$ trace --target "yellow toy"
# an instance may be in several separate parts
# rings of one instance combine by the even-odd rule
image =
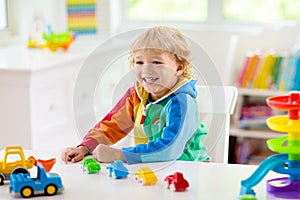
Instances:
[[[32,156],[30,156],[26,161],[23,150],[21,146],[9,146],[5,148],[4,157],[4,159],[0,161],[0,185],[2,185],[4,184],[4,180],[9,180],[11,174],[24,173],[28,173],[28,169],[32,168],[35,162],[35,158]],[[13,162],[8,162],[8,159],[9,155],[18,155],[20,159]]]
[[[33,40],[31,36],[29,36],[29,39],[27,45],[28,48],[49,48],[52,52],[56,51],[60,48],[62,48],[64,50],[68,50],[69,46],[72,44],[76,37],[74,32],[66,31],[67,32],[60,33],[56,33],[52,32],[49,34],[44,33],[43,36],[43,38],[44,42],[39,44],[37,41]]]
[[[155,184],[158,180],[157,176],[155,174],[151,169],[150,167],[142,167],[138,169],[135,173],[135,180],[139,183],[140,183],[144,185],[150,185]]]

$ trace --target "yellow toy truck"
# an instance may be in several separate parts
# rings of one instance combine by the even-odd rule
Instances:
[[[21,173],[25,174],[29,173],[28,169],[32,168],[36,161],[34,157],[30,156],[26,161],[25,156],[23,150],[21,146],[9,146],[5,148],[3,160],[0,160],[0,185],[4,185],[4,180],[9,180],[11,174],[16,174]],[[16,160],[11,162],[8,162],[14,158],[15,157],[19,157],[20,160]]]

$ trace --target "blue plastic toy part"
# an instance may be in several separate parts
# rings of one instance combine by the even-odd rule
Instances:
[[[275,168],[283,166],[285,163],[287,156],[286,154],[276,154],[278,155],[273,155],[264,160],[259,166],[256,170],[249,178],[242,181],[241,180],[241,185],[240,196],[247,195],[255,195],[255,193],[252,189],[252,187],[253,187],[259,183],[266,175],[269,171],[275,169]]]
[[[37,177],[35,178],[31,178],[29,174],[12,174],[10,177],[10,192],[14,194],[15,195],[20,195],[25,198],[27,198],[31,197],[36,194],[54,195],[59,191],[63,189],[63,187],[61,179],[59,175],[54,173],[46,173],[46,172],[43,166],[39,163],[37,166]]]
[[[240,196],[237,200],[257,200],[256,196],[254,195],[244,195]]]
[[[123,161],[119,160],[115,160],[113,164],[108,165],[106,168],[106,174],[111,177],[117,179],[125,178],[127,177],[129,173],[127,168],[124,166]]]

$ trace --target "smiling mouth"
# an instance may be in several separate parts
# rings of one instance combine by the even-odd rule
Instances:
[[[142,78],[143,81],[147,83],[153,83],[158,80],[158,78],[150,77],[146,77]]]

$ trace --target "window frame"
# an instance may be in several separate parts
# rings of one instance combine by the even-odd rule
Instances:
[[[11,4],[9,0],[4,0],[6,4],[6,17],[7,15],[6,24],[6,28],[2,29],[0,29],[0,45],[7,45],[5,44],[9,43],[9,39],[12,37],[11,24],[11,11],[10,13],[11,8]]]
[[[126,30],[134,28],[139,28],[150,27],[154,25],[160,24],[164,24],[173,26],[178,27],[184,29],[201,29],[205,28],[214,29],[230,30],[240,32],[255,31],[253,32],[259,31],[267,27],[278,28],[285,26],[289,26],[297,24],[297,21],[285,21],[268,23],[264,22],[244,22],[231,20],[227,20],[223,18],[223,0],[207,0],[208,6],[208,15],[206,21],[192,22],[167,21],[155,21],[135,20],[131,20],[127,18],[127,12],[128,4],[127,0],[116,0],[113,4],[114,4],[118,1],[120,7],[120,11],[118,17],[119,17],[118,24],[120,30]]]
[[[3,9],[4,7],[4,13],[6,13],[2,16],[0,17],[5,17],[5,24],[6,26],[2,28],[1,26],[0,28],[0,32],[5,31],[9,29],[8,14],[8,1],[6,0],[0,0],[2,5],[3,2],[4,4]]]

